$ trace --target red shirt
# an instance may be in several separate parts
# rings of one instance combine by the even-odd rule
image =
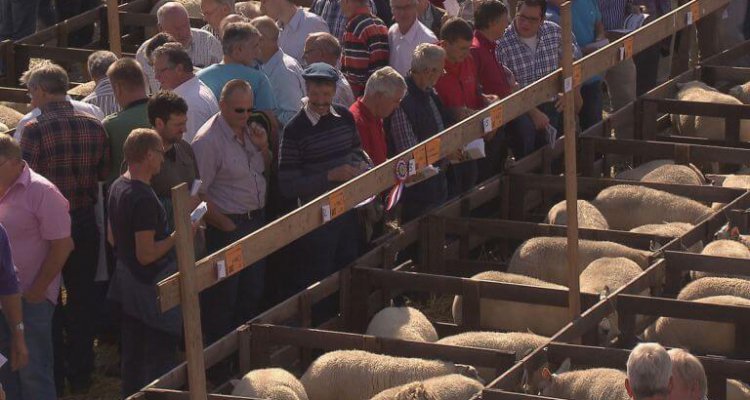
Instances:
[[[484,101],[481,95],[477,79],[477,68],[473,58],[470,54],[461,63],[456,63],[446,60],[445,69],[447,73],[442,76],[435,85],[435,89],[446,108],[452,108],[467,107],[471,109],[477,110],[484,107]]]
[[[502,64],[497,61],[496,56],[496,43],[488,39],[479,31],[475,31],[470,51],[477,65],[479,81],[483,89],[483,93],[496,95],[502,98],[508,96],[512,91],[505,69]]]
[[[378,165],[387,160],[387,146],[385,133],[383,127],[383,120],[374,116],[364,103],[359,98],[349,109],[353,115],[360,138],[362,147],[371,158],[374,164]]]

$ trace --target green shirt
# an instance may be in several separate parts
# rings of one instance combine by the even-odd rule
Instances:
[[[108,136],[110,142],[111,156],[111,172],[107,182],[112,182],[120,175],[121,167],[124,159],[123,150],[124,141],[133,129],[140,128],[152,128],[148,119],[147,106],[148,99],[144,99],[133,102],[119,112],[110,115],[103,120],[103,124]]]

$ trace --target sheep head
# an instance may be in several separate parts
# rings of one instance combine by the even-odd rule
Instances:
[[[744,83],[746,84],[738,85],[733,87],[729,90],[729,94],[739,100],[744,104],[750,104],[750,82]]]

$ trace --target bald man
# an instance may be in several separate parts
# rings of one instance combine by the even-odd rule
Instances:
[[[176,39],[185,49],[189,55],[194,66],[202,68],[221,61],[223,55],[221,44],[212,34],[204,30],[191,28],[188,13],[184,6],[177,2],[167,2],[157,12],[158,31],[167,33]],[[136,59],[140,64],[148,80],[150,91],[154,92],[160,90],[160,85],[156,79],[154,71],[146,55],[146,49],[151,39],[149,39],[140,46],[136,54]]]

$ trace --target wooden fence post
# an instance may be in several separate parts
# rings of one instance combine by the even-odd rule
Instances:
[[[187,183],[184,183],[172,189],[173,211],[176,235],[176,248],[180,285],[180,295],[184,324],[186,354],[188,369],[188,381],[191,400],[207,400],[205,369],[199,300],[199,293],[194,284],[195,268],[195,260],[192,229],[190,218],[189,196]]]
[[[107,7],[107,22],[109,42],[110,50],[119,57],[122,57],[121,36],[118,2],[117,0],[107,0],[106,9]]]

